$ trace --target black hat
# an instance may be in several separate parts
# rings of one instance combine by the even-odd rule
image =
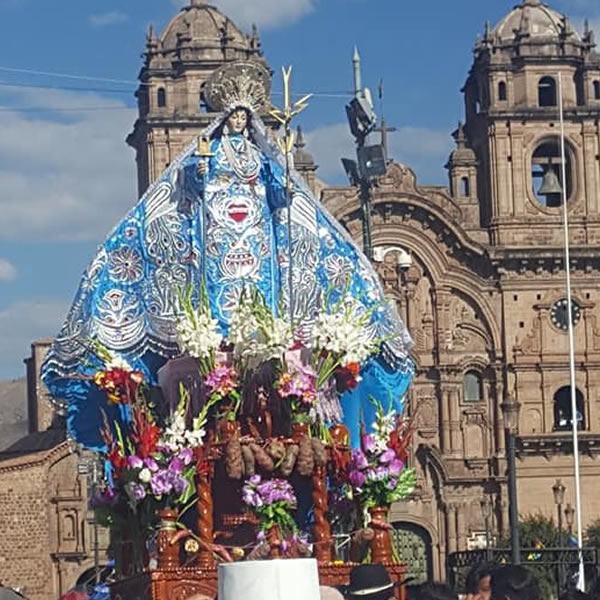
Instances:
[[[380,598],[388,598],[393,595],[393,589],[395,585],[391,580],[386,568],[381,564],[366,564],[354,567],[350,574],[350,583],[346,588],[346,595],[354,600],[374,600]]]

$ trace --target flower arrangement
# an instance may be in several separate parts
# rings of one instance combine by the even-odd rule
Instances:
[[[384,507],[409,496],[414,490],[416,482],[415,469],[406,467],[407,449],[410,437],[410,427],[407,421],[401,418],[393,411],[385,412],[381,404],[375,401],[377,408],[377,415],[373,434],[362,434],[362,448],[352,450],[348,474],[348,481],[351,486],[355,496],[364,507]]]
[[[159,523],[158,511],[167,508],[183,513],[206,494],[206,474],[211,468],[205,456],[221,456],[251,469],[242,490],[242,503],[257,516],[259,526],[258,542],[275,539],[280,551],[294,553],[304,544],[293,516],[298,506],[293,486],[285,479],[270,478],[274,472],[286,473],[281,465],[290,463],[289,474],[300,454],[313,457],[307,464],[312,465],[315,444],[307,437],[289,444],[261,439],[250,411],[233,429],[225,421],[236,421],[245,397],[256,394],[256,388],[271,402],[288,403],[281,415],[291,416],[291,423],[309,424],[301,429],[328,440],[327,426],[341,421],[340,394],[359,385],[361,367],[379,350],[382,340],[376,340],[369,325],[374,307],[367,309],[346,294],[317,315],[310,336],[304,331],[303,343],[296,339],[287,322],[272,312],[258,292],[243,293],[226,336],[212,317],[206,291],[202,290],[195,307],[191,290],[179,295],[182,314],[177,324],[177,339],[182,354],[193,357],[198,394],[193,403],[185,386],[181,386],[178,406],[169,413],[149,400],[143,374],[96,344],[95,349],[104,366],[96,370],[91,381],[106,393],[109,403],[119,405],[120,421],[104,425],[106,484],[93,501],[100,522],[132,537],[147,538]],[[378,405],[374,433],[362,436],[362,449],[353,451],[350,462],[340,460],[336,472],[363,507],[386,506],[411,494],[415,484],[414,470],[406,467],[409,428],[406,421]],[[247,434],[254,437],[251,443],[243,439]],[[221,435],[235,429],[235,436]]]
[[[338,384],[342,387],[341,391],[355,387],[360,380],[359,375],[361,365],[365,363],[370,356],[376,354],[379,350],[381,341],[374,338],[369,325],[373,311],[377,309],[377,305],[366,311],[359,301],[344,294],[339,301],[319,314],[316,320],[311,337],[311,343],[314,355],[313,365],[317,374],[317,387],[321,388],[333,375],[338,375]]]
[[[295,370],[287,370],[281,373],[275,384],[278,394],[282,399],[286,399],[290,402],[293,422],[299,422],[310,423],[313,419],[311,413],[318,400],[316,385],[317,376],[309,365],[299,365]]]
[[[276,528],[280,540],[291,538],[299,531],[291,512],[297,508],[297,501],[292,487],[288,481],[281,479],[272,479],[263,481],[260,475],[256,474],[249,478],[243,488],[243,501],[257,517],[259,521],[259,530],[264,534]]]

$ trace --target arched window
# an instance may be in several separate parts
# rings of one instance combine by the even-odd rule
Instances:
[[[567,431],[572,429],[572,415],[571,386],[563,386],[554,394],[554,431]],[[575,390],[576,398],[576,417],[579,430],[585,429],[585,416],[584,395],[577,389]]]
[[[463,383],[463,394],[465,402],[481,402],[483,398],[482,389],[482,381],[480,373],[474,370],[470,370],[465,373]]]
[[[157,93],[157,103],[158,107],[165,107],[166,105],[166,93],[165,89],[161,87],[162,88],[158,88]]]
[[[465,197],[471,196],[470,195],[470,186],[468,177],[462,177],[460,181],[460,196]]]
[[[546,76],[541,78],[538,83],[538,105],[541,107],[548,107],[557,106],[557,94],[556,83],[553,77]]]
[[[593,83],[594,99],[596,100],[600,100],[600,81],[596,79]]]
[[[506,101],[507,99],[507,95],[506,82],[502,81],[498,83],[498,100],[501,101]]]

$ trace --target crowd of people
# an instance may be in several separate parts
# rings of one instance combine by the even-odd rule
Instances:
[[[466,578],[464,593],[459,593],[448,584],[437,582],[428,582],[420,584],[406,584],[405,589],[405,600],[543,600],[539,584],[531,570],[519,565],[500,565],[492,563],[483,563],[472,568]],[[393,600],[397,597],[395,587],[385,569],[382,565],[360,565],[353,570],[349,585],[338,589],[327,587],[321,587],[321,600]],[[585,593],[573,588],[563,593],[557,600],[596,600],[600,595],[594,592]]]

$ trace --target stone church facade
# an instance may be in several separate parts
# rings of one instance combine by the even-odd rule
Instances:
[[[401,553],[415,565],[415,573],[443,579],[448,554],[481,546],[485,531],[482,501],[491,505],[490,529],[493,537],[506,530],[508,521],[505,438],[501,404],[510,397],[521,405],[517,445],[519,514],[556,514],[551,487],[559,477],[567,487],[565,503],[574,504],[573,465],[570,431],[573,416],[579,422],[584,524],[600,515],[600,305],[600,61],[591,31],[575,34],[569,21],[538,0],[524,0],[493,28],[488,27],[476,43],[473,63],[464,85],[465,117],[453,135],[457,144],[448,161],[449,187],[420,185],[410,167],[392,162],[372,193],[372,230],[375,260],[387,293],[395,301],[414,337],[417,372],[408,402],[416,423],[413,461],[419,473],[416,497],[393,507],[391,515]],[[49,600],[69,588],[93,561],[87,510],[87,479],[76,471],[80,460],[51,426],[52,416],[43,409],[44,392],[36,371],[47,342],[39,343],[28,361],[31,435],[11,453],[0,455],[0,489],[13,491],[0,498],[2,507],[23,501],[35,507],[37,525],[20,542],[19,558],[0,544],[0,581],[23,588],[32,600]],[[202,108],[202,86],[212,71],[225,62],[242,58],[263,60],[257,33],[244,34],[231,20],[203,0],[190,0],[159,35],[149,30],[137,97],[140,114],[126,142],[136,150],[140,194],[213,117]],[[558,103],[559,84],[563,93],[566,149],[565,172],[570,231],[576,361],[577,414],[571,415],[566,316],[561,197],[555,193],[539,194],[550,169],[561,180]],[[318,169],[300,135],[293,161],[328,207],[360,244],[362,227],[358,190],[351,187],[327,187],[317,179]],[[0,539],[9,539],[17,517],[2,511]],[[15,559],[27,566],[19,573],[11,567]]]
[[[423,539],[434,576],[444,574],[445,559],[453,552],[479,547],[486,542],[482,502],[490,504],[492,535],[508,530],[505,436],[501,404],[509,398],[520,404],[517,450],[518,507],[522,516],[540,513],[556,518],[552,487],[559,477],[566,487],[565,504],[575,502],[571,429],[573,416],[579,424],[584,526],[599,515],[598,491],[600,426],[600,354],[599,303],[600,231],[600,57],[595,53],[593,32],[576,35],[568,20],[537,0],[524,0],[493,29],[488,28],[476,44],[473,63],[464,86],[465,120],[454,133],[456,147],[448,160],[449,189],[418,185],[413,172],[404,165],[393,163],[375,190],[372,205],[372,236],[379,269],[389,296],[395,299],[414,337],[418,370],[409,401],[417,423],[414,461],[419,470],[419,489],[414,499],[392,508],[398,530]],[[539,193],[551,169],[556,180],[563,178],[560,148],[559,103],[560,85],[564,101],[565,171],[570,234],[573,317],[576,360],[576,416],[571,411],[561,196],[556,193]],[[355,189],[327,189],[321,198],[358,241],[361,237],[361,210]]]

